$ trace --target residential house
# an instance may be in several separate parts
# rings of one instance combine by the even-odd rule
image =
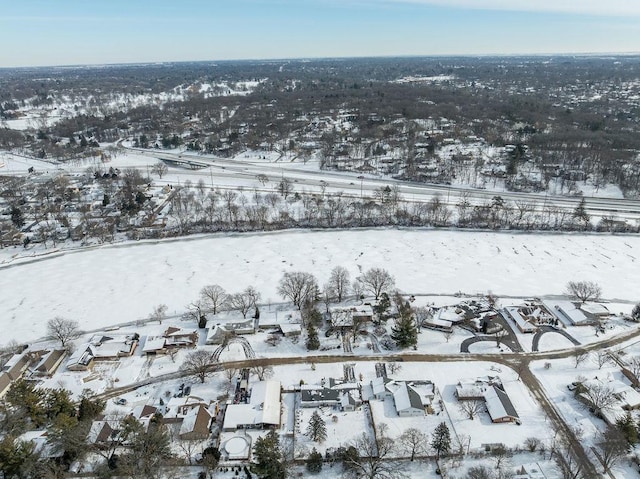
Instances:
[[[345,307],[335,307],[330,309],[331,324],[335,328],[350,328],[373,320],[374,314],[372,306],[367,304],[362,305]]]
[[[67,351],[63,349],[54,349],[49,351],[41,351],[39,357],[40,359],[32,369],[32,375],[37,376],[42,376],[51,377],[60,366],[67,355]]]
[[[631,386],[617,379],[601,379],[596,378],[585,381],[580,385],[581,391],[578,395],[579,398],[591,407],[596,408],[599,415],[610,425],[615,425],[618,420],[626,415],[628,410],[633,410],[640,409],[640,393]],[[594,389],[596,398],[610,394],[613,400],[605,407],[598,407],[598,405],[593,403],[592,397],[589,393],[589,389]]]
[[[493,423],[515,422],[516,424],[520,424],[520,419],[507,393],[499,385],[494,385],[485,392],[484,398],[488,413]]]
[[[327,381],[323,378],[321,386],[306,385],[301,387],[300,391],[301,403],[301,407],[330,407],[345,411],[352,411],[361,405],[361,401],[357,383],[345,382],[331,378]]]
[[[425,406],[422,401],[420,394],[411,386],[405,382],[387,382],[387,387],[392,393],[395,407],[399,417],[425,416]]]
[[[271,380],[266,381],[259,381],[253,384],[247,403],[241,404],[228,404],[225,411],[223,426],[223,431],[233,431],[239,429],[249,429],[276,428],[280,426],[281,398],[281,385],[279,381]]]
[[[7,393],[10,388],[12,382],[10,376],[5,372],[0,372],[0,399],[2,399],[6,393]]]
[[[117,420],[97,420],[92,422],[87,438],[87,443],[99,448],[107,447],[119,438],[121,430],[121,423]]]
[[[77,348],[67,361],[66,366],[68,370],[77,371],[84,371],[90,369],[93,365],[94,361],[116,361],[123,357],[132,356],[136,349],[139,341],[139,334],[130,334],[110,335],[96,334],[85,344]]]
[[[492,423],[503,423],[507,422],[520,424],[520,419],[514,407],[499,378],[488,376],[478,378],[474,380],[463,380],[459,381],[456,387],[456,395],[459,401],[472,400],[477,400],[484,401]]]
[[[262,330],[277,329],[281,329],[281,326],[296,325],[302,325],[302,316],[300,311],[296,310],[286,310],[282,311],[274,310],[268,310],[266,311],[261,311],[260,316],[257,321],[258,328]]]
[[[241,322],[233,322],[217,323],[214,327],[208,328],[207,335],[206,344],[213,345],[218,345],[222,344],[231,336],[236,335],[255,334],[254,319],[249,319]]]
[[[17,437],[17,440],[22,442],[34,444],[32,454],[36,455],[43,459],[54,459],[61,458],[65,454],[63,450],[55,448],[53,446],[48,439],[48,434],[46,430],[36,430],[32,431],[28,431]]]
[[[184,416],[179,429],[179,437],[184,440],[200,440],[208,438],[210,431],[210,427],[213,420],[213,416],[209,409],[203,405],[199,405],[195,408],[193,408]]]
[[[182,347],[194,347],[197,345],[199,336],[197,330],[187,330],[180,328],[169,326],[163,335],[166,339],[165,344],[167,348]]]
[[[170,349],[184,348],[189,347],[195,347],[198,343],[199,336],[197,330],[187,330],[170,326],[165,331],[162,336],[147,336],[143,348],[143,353],[147,355],[156,354],[164,354]]]
[[[507,322],[514,323],[522,333],[533,333],[537,331],[538,327],[535,319],[527,315],[523,309],[511,306],[503,308],[499,311],[500,314]]]
[[[31,362],[31,358],[29,354],[25,352],[13,355],[5,364],[2,371],[8,374],[11,380],[14,381],[22,377]]]
[[[560,322],[566,326],[585,326],[598,324],[597,321],[586,315],[574,302],[567,300],[544,300],[543,303],[547,310],[557,318]]]

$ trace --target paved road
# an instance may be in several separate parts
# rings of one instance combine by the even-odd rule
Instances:
[[[539,342],[542,336],[547,333],[554,333],[559,334],[565,337],[575,345],[579,346],[581,343],[568,333],[565,331],[554,327],[548,326],[540,326],[535,334],[532,340],[532,351],[536,353],[539,349]]]
[[[546,395],[544,388],[529,368],[529,364],[532,360],[557,359],[571,357],[578,351],[590,352],[618,345],[640,335],[640,329],[636,329],[596,343],[570,349],[546,352],[521,353],[513,352],[498,354],[427,354],[403,352],[395,354],[355,357],[351,354],[327,355],[319,356],[254,358],[211,365],[212,369],[229,368],[249,368],[256,365],[266,365],[270,366],[317,363],[341,363],[357,361],[378,362],[398,361],[425,362],[482,361],[500,363],[517,371],[521,379],[538,401],[558,432],[565,438],[571,452],[581,466],[584,478],[589,479],[601,477],[591,461],[589,456],[571,428],[564,421]],[[145,386],[189,376],[182,371],[147,378],[139,383],[112,389],[98,396],[103,399],[112,398]]]
[[[206,164],[210,165],[206,171],[194,172],[203,176],[228,177],[238,179],[255,179],[259,175],[264,175],[271,180],[286,178],[293,182],[295,186],[306,186],[312,189],[322,188],[338,189],[352,196],[373,196],[376,190],[389,185],[397,186],[401,194],[417,202],[430,201],[437,193],[445,203],[456,205],[462,197],[474,204],[489,201],[496,196],[501,196],[503,200],[534,203],[541,209],[544,205],[573,210],[584,197],[559,196],[540,193],[534,193],[486,190],[446,185],[416,183],[386,178],[366,177],[352,173],[342,173],[320,170],[299,169],[282,163],[247,161],[243,161],[193,154],[128,148],[138,154],[153,158],[187,162],[191,159],[199,166]],[[592,198],[585,198],[587,211],[594,215],[615,214],[620,217],[631,218],[640,218],[640,200],[613,198]]]

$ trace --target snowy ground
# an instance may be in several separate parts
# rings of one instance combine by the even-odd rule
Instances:
[[[277,293],[277,283],[284,271],[312,271],[322,285],[335,265],[348,268],[352,279],[371,267],[384,267],[395,276],[397,287],[404,292],[421,295],[494,292],[506,302],[505,296],[527,297],[561,294],[569,280],[592,280],[601,284],[606,298],[616,298],[628,306],[637,300],[640,283],[635,262],[639,256],[640,237],[561,234],[525,234],[409,229],[379,229],[375,230],[309,231],[287,231],[265,234],[231,234],[184,238],[172,241],[129,243],[73,252],[59,252],[43,258],[17,260],[0,266],[0,288],[3,298],[0,304],[0,324],[7,331],[0,342],[33,340],[44,335],[47,319],[58,315],[77,320],[83,329],[90,330],[146,318],[156,304],[168,304],[170,314],[182,314],[187,304],[195,300],[204,284],[219,284],[229,292],[237,292],[252,284],[260,292],[265,305],[281,301]],[[13,249],[5,249],[3,254],[8,255]]]

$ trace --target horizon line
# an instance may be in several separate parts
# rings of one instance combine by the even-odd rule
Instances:
[[[194,63],[239,62],[264,62],[342,60],[356,59],[360,60],[373,59],[384,59],[401,58],[405,59],[416,58],[530,58],[547,56],[564,57],[588,57],[609,56],[618,57],[640,56],[640,51],[617,52],[549,52],[527,53],[482,53],[430,54],[420,55],[412,54],[357,56],[320,56],[298,57],[276,57],[254,58],[184,60],[143,61],[117,62],[111,63],[107,62],[68,64],[59,64],[16,66],[0,66],[0,70],[18,70],[60,68],[98,68],[128,66],[141,66]]]

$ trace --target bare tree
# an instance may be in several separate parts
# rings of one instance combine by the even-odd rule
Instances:
[[[188,354],[181,367],[182,371],[189,375],[199,379],[201,383],[205,382],[206,378],[215,373],[214,369],[217,362],[212,352],[201,349]]]
[[[598,351],[596,357],[596,358],[599,370],[600,369],[607,364],[614,362],[610,352],[606,351]]]
[[[609,427],[602,435],[600,441],[596,444],[598,452],[598,457],[602,464],[605,472],[609,472],[612,467],[616,465],[617,462],[627,454],[628,447],[628,443],[624,435],[619,428],[613,427]]]
[[[459,401],[458,408],[460,412],[466,415],[468,419],[472,420],[479,414],[485,410],[485,405],[484,401],[478,400],[466,400],[462,401]]]
[[[610,407],[617,401],[612,388],[608,385],[597,380],[590,383],[583,383],[584,389],[584,396],[590,404],[590,405],[599,410]]]
[[[382,293],[388,291],[394,287],[395,281],[393,277],[385,269],[379,268],[371,268],[355,280],[361,283],[364,289],[374,295],[374,296],[377,301]]]
[[[535,452],[542,444],[541,440],[539,438],[535,437],[530,437],[525,440],[524,444],[527,449],[531,452]]]
[[[239,371],[238,369],[231,367],[227,367],[224,371],[224,375],[227,381],[227,388],[229,392],[232,390],[233,386],[233,381],[238,373]]]
[[[166,315],[168,308],[166,304],[158,304],[149,315],[149,319],[153,321],[158,321],[160,325],[162,322],[166,317]]]
[[[392,361],[386,364],[389,371],[392,375],[394,375],[399,372],[402,368],[402,366],[399,362],[395,361]]]
[[[344,460],[345,472],[348,477],[368,479],[403,479],[407,477],[401,469],[398,463],[393,463],[388,460],[396,450],[396,445],[394,441],[385,434],[384,424],[381,424],[382,430],[377,430],[373,439],[365,431],[349,444],[358,453],[345,455]]]
[[[556,449],[552,452],[555,454],[556,463],[561,473],[562,479],[579,479],[583,478],[583,467],[581,463],[570,450],[568,446],[566,446],[561,449]]]
[[[168,168],[166,164],[163,162],[156,162],[151,169],[151,173],[158,175],[160,179],[168,172]]]
[[[245,319],[249,310],[253,308],[255,304],[254,305],[253,297],[245,291],[238,293],[232,294],[227,296],[226,308],[231,311],[238,311],[242,314]]]
[[[631,358],[628,363],[629,368],[632,373],[636,378],[636,379],[640,379],[640,356],[636,356],[632,358]]]
[[[280,182],[278,184],[277,189],[284,199],[288,199],[287,198],[293,191],[293,186],[292,181],[287,178],[282,178]]]
[[[169,350],[168,348],[167,354],[170,358],[173,364],[174,363],[178,354],[179,350],[178,348],[170,348]]]
[[[493,479],[494,476],[490,469],[485,466],[475,466],[468,469],[466,477],[468,479]]]
[[[48,321],[47,328],[48,335],[60,341],[62,347],[64,348],[67,346],[68,342],[79,337],[80,333],[79,329],[79,325],[77,321],[67,319],[60,317],[56,317]]]
[[[491,449],[491,453],[495,466],[495,468],[501,471],[504,465],[504,462],[508,459],[509,455],[509,451],[502,446]]]
[[[426,453],[428,441],[427,436],[416,428],[408,428],[399,436],[398,441],[402,450],[406,453],[410,455],[410,460],[414,461],[416,455],[418,455]]]
[[[290,299],[299,310],[308,302],[315,302],[318,295],[318,285],[316,279],[312,274],[304,272],[285,272],[278,285],[278,293],[284,298]]]
[[[258,302],[259,300],[260,302],[261,295],[256,289],[256,288],[252,286],[248,286],[244,291],[244,293],[249,299],[251,303],[251,307],[256,307]]]
[[[202,288],[200,292],[200,297],[202,302],[206,308],[211,310],[214,315],[218,312],[225,303],[227,299],[227,294],[223,288],[216,284],[211,285],[207,285]]]
[[[267,379],[273,376],[274,372],[273,368],[271,366],[263,365],[256,365],[251,368],[250,372],[257,376],[260,381]]]
[[[336,293],[332,286],[328,283],[323,286],[321,294],[321,299],[325,306],[325,309],[328,314],[329,308],[331,303],[333,302],[336,297]]]
[[[589,353],[581,349],[576,348],[573,355],[575,368],[576,368],[589,357]]]
[[[602,292],[601,286],[594,282],[588,281],[569,281],[566,286],[568,295],[584,303],[588,301],[596,301],[600,299]]]
[[[348,294],[350,286],[350,280],[349,273],[347,269],[341,266],[337,266],[332,269],[328,283],[334,292],[338,302],[342,302],[342,301]]]

